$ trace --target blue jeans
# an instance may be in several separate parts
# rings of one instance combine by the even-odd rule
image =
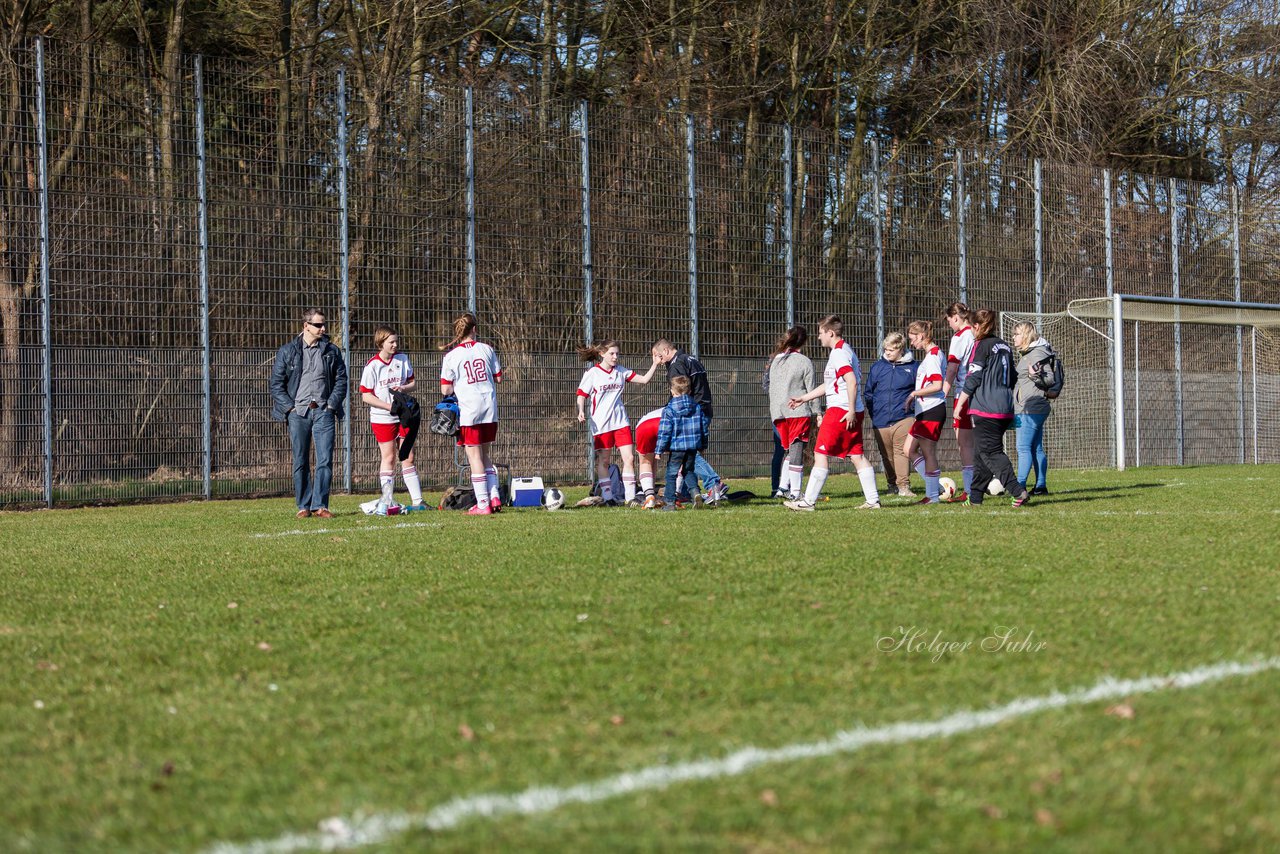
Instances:
[[[1028,477],[1034,460],[1037,487],[1046,487],[1048,460],[1044,445],[1044,426],[1050,414],[1035,414],[1023,413],[1017,417],[1016,439],[1017,461],[1017,480],[1025,485],[1028,485]]]
[[[696,455],[694,459],[692,477],[687,470],[679,495],[680,500],[688,500],[690,496],[690,489],[698,488],[697,480],[702,482],[701,491],[708,492],[720,483],[721,478],[700,453],[696,452],[688,452]],[[673,455],[679,455],[685,452],[674,451]]]
[[[671,450],[668,454],[666,472],[666,485],[664,493],[664,499],[669,505],[678,497],[682,500],[688,500],[687,486],[691,478],[691,470],[696,466],[697,452],[692,450],[688,451]],[[684,489],[677,497],[677,477],[683,468],[685,472]]]
[[[287,417],[293,455],[293,481],[296,505],[301,510],[313,511],[328,506],[332,476],[332,460],[336,436],[334,413],[320,408],[306,411],[304,415],[292,411]],[[313,479],[310,467],[311,450],[314,443],[316,463]]]

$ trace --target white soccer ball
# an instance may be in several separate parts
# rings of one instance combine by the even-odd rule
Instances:
[[[990,481],[987,490],[988,494],[995,496],[1002,494],[1005,488],[1001,481],[993,477]]]
[[[549,510],[558,510],[562,508],[565,502],[565,496],[558,488],[552,487],[545,490],[542,501],[543,505]]]
[[[942,501],[949,501],[955,495],[956,489],[955,481],[949,477],[941,477],[939,480],[939,499]]]

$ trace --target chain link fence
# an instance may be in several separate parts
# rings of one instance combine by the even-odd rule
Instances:
[[[327,311],[331,335],[347,354],[353,390],[335,454],[335,490],[369,491],[376,485],[377,453],[356,386],[378,324],[395,325],[429,402],[451,318],[472,308],[503,359],[502,422],[494,457],[516,472],[568,482],[587,478],[588,438],[575,416],[574,390],[584,367],[573,350],[587,339],[617,338],[625,365],[645,371],[651,341],[664,336],[704,359],[717,402],[710,460],[728,476],[767,474],[773,442],[760,372],[785,327],[839,313],[865,371],[879,355],[881,337],[915,319],[935,320],[953,299],[1015,313],[1058,312],[1072,299],[1120,293],[1276,302],[1275,214],[1240,210],[1231,189],[984,152],[886,145],[795,128],[537,99],[522,91],[441,89],[414,78],[374,92],[336,68],[300,68],[287,80],[223,60],[184,57],[157,71],[151,58],[107,48],[35,43],[11,49],[0,73],[6,119],[0,125],[0,507],[290,493],[289,445],[283,426],[271,421],[267,381],[276,349],[299,331],[304,308]],[[1176,326],[1158,331],[1146,358],[1182,361],[1158,368],[1194,388],[1213,380],[1213,353],[1238,349],[1235,330],[1187,333]],[[1211,414],[1197,411],[1157,446],[1151,462],[1236,462],[1240,441],[1225,442]],[[418,469],[433,488],[458,477],[453,446],[424,434],[418,445]],[[627,392],[632,421],[667,398],[660,381]],[[1160,398],[1178,407],[1189,391],[1172,388]],[[953,444],[943,442],[943,465],[958,466]]]

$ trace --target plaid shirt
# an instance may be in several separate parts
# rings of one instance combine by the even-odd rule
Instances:
[[[709,420],[700,406],[688,394],[673,398],[663,410],[656,445],[656,452],[700,450],[705,449],[709,424]]]

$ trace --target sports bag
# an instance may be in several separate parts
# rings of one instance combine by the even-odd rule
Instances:
[[[477,502],[474,492],[471,488],[453,486],[446,489],[439,506],[439,510],[460,510],[465,511],[476,506]]]
[[[615,503],[619,505],[623,503],[625,493],[620,468],[615,464],[611,464],[608,471],[608,477]],[[599,496],[601,491],[598,481],[591,489],[590,495],[595,496]]]
[[[1030,376],[1033,384],[1044,393],[1045,398],[1052,400],[1058,398],[1063,388],[1065,379],[1063,365],[1061,359],[1057,353],[1051,350],[1046,357],[1031,367]]]
[[[455,436],[459,433],[460,411],[456,396],[452,394],[446,396],[434,407],[429,426],[431,433],[447,436]]]

